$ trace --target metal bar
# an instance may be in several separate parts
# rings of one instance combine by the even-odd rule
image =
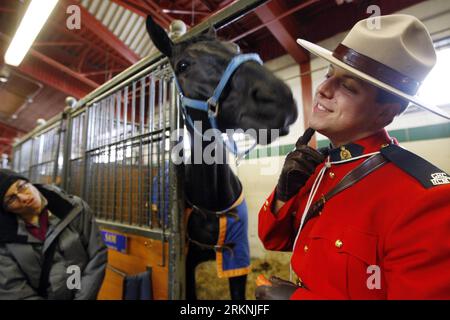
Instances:
[[[132,197],[133,191],[132,193],[133,185],[133,148],[131,142],[130,144],[130,157],[129,172],[130,182],[128,190],[129,194],[128,214],[128,224],[131,225],[132,225]]]
[[[160,151],[162,158],[162,171],[160,175],[161,177],[161,196],[160,219],[160,224],[162,227],[162,243],[164,244],[165,240],[166,220],[165,215],[167,214],[166,209],[166,199],[165,195],[166,191],[166,176],[165,172],[166,162],[166,145],[165,147],[166,139],[165,141],[166,135],[164,130],[163,135],[160,143],[162,144],[162,152]],[[167,98],[167,83],[165,77],[161,78],[162,86],[162,97],[160,107],[162,114],[162,119],[160,120],[162,123],[162,128],[166,128],[166,110],[165,106]],[[165,253],[165,245],[163,245],[162,250],[161,261],[160,266],[165,266],[166,262]]]
[[[124,220],[124,216],[125,210],[124,212],[125,194],[124,190],[125,188],[125,180],[126,160],[126,144],[125,140],[122,144],[122,159],[121,178],[122,179],[121,186],[121,207],[120,205],[121,211],[120,217],[120,221],[122,224]]]
[[[125,139],[127,138],[128,130],[128,123],[127,119],[128,113],[128,86],[125,87],[124,98],[124,134],[123,139]]]
[[[86,168],[88,167],[87,159],[88,161],[88,155],[87,151],[88,147],[87,147],[89,139],[90,131],[89,132],[90,127],[90,123],[92,108],[87,108],[86,110],[84,126],[83,127],[83,146],[85,146],[85,149],[83,153],[83,162],[81,178],[82,179],[81,186],[80,195],[81,197],[86,199],[86,195],[85,193],[87,181],[87,172]]]
[[[153,175],[153,142],[150,142],[149,159],[149,191],[150,201],[149,199],[150,207],[149,224],[150,228],[153,228],[153,218],[152,220],[153,214]],[[154,127],[155,105],[155,79],[153,74],[150,79],[149,102],[149,132],[153,133]]]
[[[100,151],[98,154],[98,158],[97,165],[99,172],[99,180],[96,185],[96,189],[98,197],[98,209],[100,213],[100,217],[104,220],[104,208],[102,204],[102,200],[104,184],[104,169],[102,164],[103,160],[104,149],[102,147],[104,144],[103,140],[104,138],[104,118],[103,107],[106,100],[102,100],[99,105],[97,109],[98,109],[99,121],[99,126],[98,147],[100,147]]]
[[[170,224],[171,236],[169,239],[169,299],[185,299],[185,257],[184,252],[179,248],[185,248],[185,232],[183,215],[184,213],[184,176],[176,171],[179,170],[171,160],[169,163],[169,185],[170,191],[169,195]],[[170,127],[174,130],[183,130],[183,124],[179,101],[174,80],[172,78],[171,85],[171,97],[169,121]],[[170,141],[170,149],[171,151],[178,141]]]
[[[113,172],[113,168],[111,156],[111,152],[113,140],[114,118],[114,96],[109,97],[109,111],[108,113],[110,125],[109,127],[108,142],[108,161],[107,165],[108,175],[108,190],[107,197],[108,209],[107,213],[109,219],[114,209],[112,204],[114,199],[114,193],[110,191],[113,188],[114,182],[112,179]],[[111,199],[112,196],[112,201]]]
[[[114,175],[113,191],[114,197],[114,206],[112,218],[112,221],[116,221],[117,198],[117,184],[118,178],[117,167],[119,162],[118,155],[118,144],[116,144],[114,150],[115,148],[115,154]],[[121,99],[121,95],[120,91],[116,93],[116,137],[115,142],[118,142],[120,139],[120,119]]]
[[[135,127],[136,125],[136,82],[133,82],[132,87],[132,110],[131,121],[132,129],[131,127],[132,132],[132,136],[134,137],[136,129]]]
[[[97,219],[97,223],[98,223],[100,227],[102,227],[113,230],[123,233],[129,234],[136,235],[152,239],[159,240],[160,238],[160,232],[146,228],[141,227],[137,226],[130,226],[128,225],[115,222],[107,221],[101,219]]]
[[[142,224],[143,207],[142,206],[143,197],[142,190],[142,156],[143,158],[142,151],[142,139],[139,139],[139,164],[138,187],[138,198],[139,204],[138,209],[139,207],[138,218],[138,225],[141,226]],[[142,136],[144,127],[144,120],[145,114],[144,116],[145,104],[145,78],[142,78],[140,84],[141,84],[140,99],[140,129],[139,131]]]

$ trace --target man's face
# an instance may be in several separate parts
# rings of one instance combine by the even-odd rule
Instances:
[[[4,197],[3,202],[3,207],[9,212],[21,215],[39,214],[42,204],[42,199],[38,190],[30,183],[26,181],[22,180],[17,180],[8,190]]]
[[[384,122],[380,123],[379,115],[385,110],[375,100],[377,93],[377,88],[361,80],[345,70],[336,66],[330,65],[325,80],[317,89],[313,103],[312,113],[309,122],[310,127],[328,137],[332,142],[345,143],[364,137],[384,127]]]

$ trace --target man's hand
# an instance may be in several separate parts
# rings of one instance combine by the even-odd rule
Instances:
[[[269,280],[266,279],[262,280],[257,278],[257,287],[255,291],[255,295],[257,300],[288,300],[296,290],[300,287],[289,281],[284,280],[277,277],[272,276]]]
[[[308,128],[296,143],[296,148],[287,155],[283,167],[276,189],[276,199],[285,202],[295,195],[301,187],[303,187],[306,182],[314,172],[316,167],[325,160],[325,155],[307,145],[315,131],[314,129]]]

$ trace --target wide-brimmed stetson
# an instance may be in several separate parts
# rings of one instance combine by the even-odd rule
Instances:
[[[361,20],[355,25],[344,39],[333,52],[302,39],[296,40],[300,45],[312,53],[372,84],[411,102],[416,105],[450,120],[450,114],[438,107],[420,100],[416,95],[421,83],[436,64],[436,55],[432,40],[424,24],[414,16],[399,14],[394,14]],[[379,19],[376,23],[373,19]]]

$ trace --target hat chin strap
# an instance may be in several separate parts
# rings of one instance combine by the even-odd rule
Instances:
[[[250,61],[254,61],[262,65],[263,63],[258,54],[241,54],[234,57],[229,63],[211,97],[206,100],[199,100],[186,97],[183,93],[176,76],[174,77],[180,96],[183,115],[189,126],[193,129],[195,133],[203,137],[202,133],[198,131],[194,124],[192,119],[186,110],[189,108],[207,113],[210,124],[214,131],[214,135],[217,141],[224,143],[228,150],[235,155],[238,160],[244,157],[256,146],[257,142],[256,142],[246,150],[241,152],[238,152],[236,142],[232,136],[228,136],[228,140],[224,140],[218,132],[221,132],[218,128],[217,119],[220,107],[219,101],[223,91],[229,81],[236,70],[238,68],[244,63]]]

